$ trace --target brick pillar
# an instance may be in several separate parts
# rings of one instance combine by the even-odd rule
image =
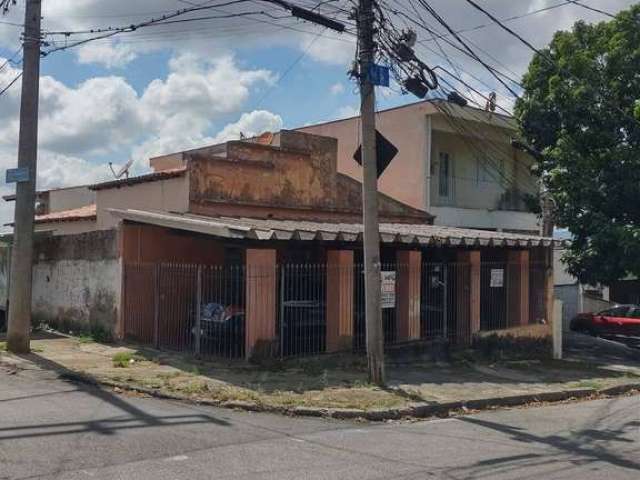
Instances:
[[[326,310],[326,352],[332,352],[350,350],[352,346],[354,303],[354,253],[350,250],[329,250],[327,254],[327,287]]]
[[[421,261],[422,257],[420,251],[403,251],[397,251],[396,258],[397,267],[396,302],[397,335],[399,341],[403,341],[420,339],[421,333],[420,323],[421,317]]]
[[[463,285],[459,285],[458,292],[462,292],[462,301],[456,300],[459,305],[463,305],[465,313],[468,311],[469,332],[471,336],[480,331],[481,293],[480,285],[481,285],[481,251],[460,251],[457,258],[458,262],[463,270],[458,277],[463,279]]]
[[[245,354],[248,359],[251,355],[258,342],[263,341],[269,342],[274,340],[276,336],[276,310],[277,288],[276,259],[276,250],[270,249],[246,249],[246,295],[245,318]]]
[[[509,326],[514,326],[527,325],[529,322],[529,278],[530,274],[529,261],[529,250],[516,250],[514,251],[508,251],[508,263],[507,268],[508,272],[507,287],[507,300],[509,319]]]

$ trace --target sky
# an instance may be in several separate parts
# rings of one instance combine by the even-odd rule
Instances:
[[[146,28],[52,52],[41,59],[38,189],[44,189],[91,183],[112,178],[108,164],[121,165],[133,159],[133,174],[148,172],[150,157],[256,134],[357,115],[359,102],[356,85],[347,75],[356,54],[352,23],[343,13],[352,8],[351,0],[292,0],[311,9],[320,3],[319,12],[346,20],[350,31],[339,34],[296,19],[276,6],[260,0],[233,1],[223,0],[43,0],[42,28],[46,33],[44,50],[55,50],[96,34],[56,34],[135,24],[198,4],[217,8],[192,12],[175,19],[210,18]],[[463,0],[432,0],[428,3],[462,36],[486,62],[516,80],[525,72],[533,52]],[[547,45],[555,31],[570,29],[575,21],[598,22],[608,17],[562,0],[475,0],[538,48]],[[443,66],[483,94],[496,90],[499,106],[510,110],[515,98],[480,65],[418,27],[418,56],[430,66]],[[7,15],[0,15],[0,67],[0,92],[20,73],[20,38],[25,0],[19,0]],[[17,165],[18,120],[21,84],[19,80],[0,97],[0,171]],[[385,0],[383,9],[408,11],[413,20],[420,19],[438,33],[445,30],[413,0]],[[381,109],[417,101],[394,84],[377,90],[377,107]],[[585,5],[615,13],[635,3],[628,0],[582,0]],[[13,220],[13,204],[0,200],[0,225]],[[405,17],[390,13],[390,19],[399,29],[413,23]],[[14,192],[14,186],[0,184],[0,196]]]

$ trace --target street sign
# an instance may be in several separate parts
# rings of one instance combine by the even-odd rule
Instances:
[[[372,63],[369,68],[369,80],[373,85],[380,86],[389,87],[390,83],[390,71],[389,67]]]
[[[376,141],[377,163],[377,177],[379,178],[386,169],[398,152],[398,149],[378,131],[376,129]],[[353,157],[358,164],[362,166],[362,159],[361,146],[359,146]]]
[[[29,182],[29,167],[21,167],[23,168],[6,169],[6,184],[16,183]]]
[[[381,308],[386,309],[395,308],[396,304],[396,271],[381,271]]]

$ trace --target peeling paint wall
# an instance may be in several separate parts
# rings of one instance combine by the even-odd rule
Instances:
[[[112,230],[75,235],[57,236],[39,240],[36,245],[35,260],[33,268],[33,287],[32,302],[34,322],[44,322],[62,329],[77,331],[99,331],[114,332],[120,303],[121,277],[121,264],[118,256],[117,239],[117,232]]]
[[[227,147],[227,159],[197,154],[192,155],[190,199],[194,203],[221,202],[231,202],[247,205],[278,207],[336,209],[336,155],[337,143],[334,139],[305,135],[307,144],[293,143],[274,147],[245,142],[228,142]],[[289,134],[294,137],[302,134]],[[287,138],[289,133],[281,138]]]
[[[97,229],[97,224],[95,220],[77,220],[79,221],[57,222],[40,223],[35,225],[35,232],[46,232],[51,231],[53,235],[69,235],[90,232]]]
[[[226,157],[207,155],[197,152],[190,154],[190,212],[205,215],[246,216],[256,218],[309,219],[320,221],[359,221],[361,217],[361,183],[337,172],[337,144],[336,139],[290,131],[282,131],[277,135],[279,146],[257,144],[246,141],[230,142],[226,144]],[[383,219],[399,222],[410,220],[426,221],[430,218],[426,212],[415,209],[381,194],[379,198],[380,214]]]

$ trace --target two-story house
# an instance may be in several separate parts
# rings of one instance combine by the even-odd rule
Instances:
[[[532,158],[511,146],[511,139],[516,135],[516,124],[514,118],[469,107],[462,107],[443,100],[431,100],[377,112],[377,130],[398,149],[398,153],[379,178],[379,190],[404,203],[429,212],[435,216],[436,225],[538,234],[539,229],[537,216],[528,210],[526,200],[534,196],[539,188],[536,179],[531,173]],[[302,127],[303,132],[338,138],[338,171],[359,180],[362,176],[362,167],[353,159],[360,142],[360,124],[359,117]]]

